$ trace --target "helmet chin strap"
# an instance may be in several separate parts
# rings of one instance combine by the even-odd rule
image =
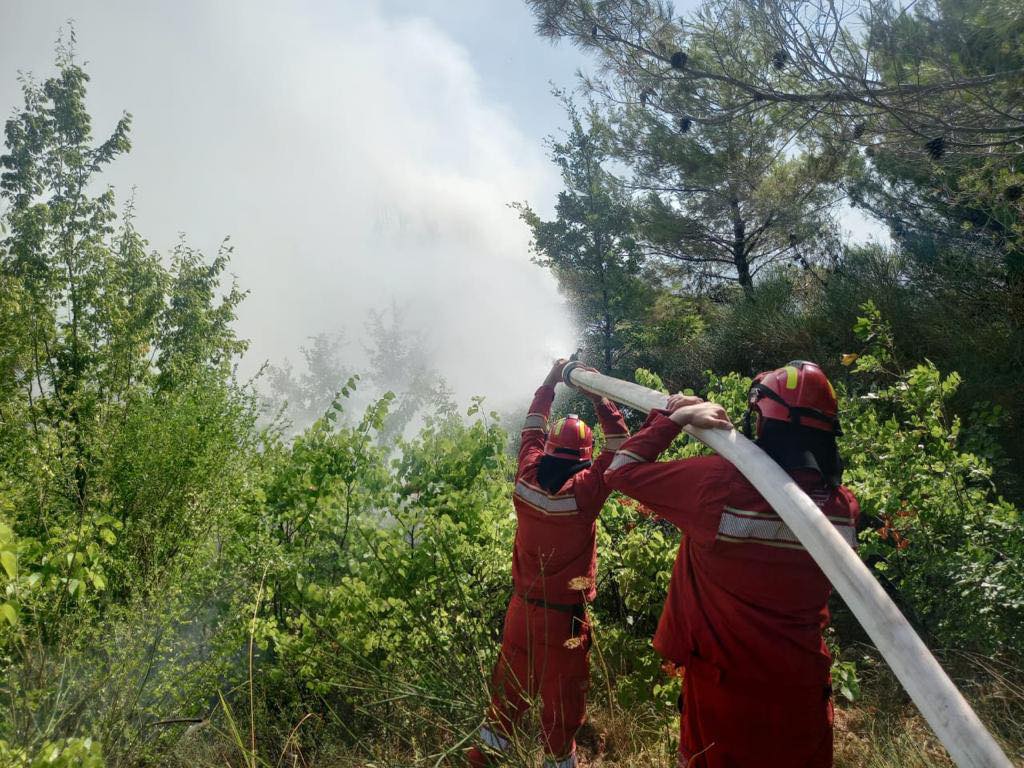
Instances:
[[[743,434],[749,439],[753,439],[752,430],[752,420],[753,408],[748,407],[743,420]]]

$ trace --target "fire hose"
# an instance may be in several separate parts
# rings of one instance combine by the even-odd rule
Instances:
[[[774,460],[736,430],[705,429],[689,426],[683,429],[732,463],[756,488],[794,534],[850,608],[957,765],[963,768],[1013,768],[1008,758],[885,591],[856,554],[802,489]],[[581,368],[579,362],[570,362],[562,372],[566,384],[645,412],[666,408],[668,396],[642,386]]]

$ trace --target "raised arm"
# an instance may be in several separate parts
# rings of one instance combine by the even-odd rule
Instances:
[[[613,402],[605,398],[595,397],[593,401],[596,414],[601,425],[605,440],[603,448],[598,461],[606,457],[609,465],[616,451],[620,449],[629,437],[629,430],[621,413]]]
[[[565,358],[556,360],[541,386],[536,392],[521,430],[521,439],[518,457],[518,466],[521,473],[525,462],[533,460],[542,453],[547,434],[548,420],[552,403],[555,395],[555,386],[561,380],[562,370],[568,362]]]
[[[588,398],[591,402],[604,434],[605,442],[601,454],[596,458],[594,465],[604,471],[610,463],[616,451],[620,448],[629,436],[629,432],[624,419],[618,408],[611,400],[585,390],[580,390],[581,394]],[[597,369],[587,366],[579,366],[584,370],[598,371]]]
[[[577,498],[586,509],[593,509],[597,514],[611,492],[605,481],[604,474],[614,458],[616,450],[626,441],[629,435],[624,419],[616,406],[610,400],[584,392],[592,402],[605,436],[605,443],[602,451],[594,460],[592,466],[582,471],[576,476],[575,491]]]
[[[713,457],[707,457],[659,463],[655,460],[669,446],[685,425],[692,424],[704,427],[732,428],[724,411],[718,404],[701,402],[699,398],[674,396],[669,401],[670,415],[660,411],[652,411],[644,426],[619,449],[605,475],[605,481],[611,489],[620,491],[640,502],[661,517],[681,528],[686,528],[691,513],[697,508],[700,495],[700,484],[711,469],[721,463]]]

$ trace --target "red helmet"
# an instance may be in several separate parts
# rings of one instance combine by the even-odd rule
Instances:
[[[580,461],[591,460],[593,443],[593,433],[591,428],[575,414],[571,414],[556,422],[549,433],[544,448],[544,454],[554,457],[576,459]]]
[[[758,374],[754,379],[748,394],[748,420],[751,412],[758,414],[758,434],[762,420],[779,420],[840,435],[841,431],[838,416],[838,403],[833,387],[824,373],[816,363],[804,361],[792,361],[782,368]]]

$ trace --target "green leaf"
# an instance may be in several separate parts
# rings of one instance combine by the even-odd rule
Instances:
[[[117,541],[117,537],[115,533],[109,529],[105,528],[102,528],[99,533],[100,537],[109,544],[114,545]]]
[[[18,616],[15,608],[11,603],[5,602],[0,605],[0,614],[8,621],[11,626],[16,626],[18,623]]]
[[[17,557],[13,552],[4,550],[6,551],[0,551],[0,562],[10,579],[16,579],[18,571]]]

